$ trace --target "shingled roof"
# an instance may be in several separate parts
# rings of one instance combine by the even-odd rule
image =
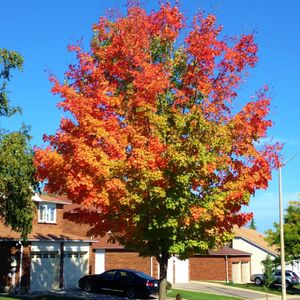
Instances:
[[[243,227],[239,228],[240,227],[234,227],[234,237],[237,238],[241,238],[251,243],[256,245],[270,253],[276,256],[280,254],[275,246],[270,246],[266,240],[264,235],[260,233],[255,230]]]

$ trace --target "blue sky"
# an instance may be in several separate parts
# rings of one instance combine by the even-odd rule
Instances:
[[[74,58],[67,50],[67,46],[83,38],[83,43],[87,46],[92,35],[91,27],[108,8],[117,8],[123,11],[125,1],[117,0],[106,1],[102,0],[53,0],[49,1],[31,0],[0,0],[1,5],[0,16],[0,47],[20,52],[25,58],[24,69],[23,73],[16,73],[9,86],[11,93],[11,103],[23,107],[23,115],[9,120],[0,118],[0,126],[12,130],[19,128],[22,121],[31,126],[33,138],[32,145],[43,146],[42,137],[44,133],[50,134],[55,132],[58,127],[62,112],[55,108],[59,98],[50,93],[51,86],[48,80],[48,72],[53,72],[58,78],[62,78],[70,63],[74,62]],[[275,0],[253,0],[249,1],[231,0],[181,0],[181,9],[190,21],[193,14],[199,9],[216,14],[218,23],[224,26],[223,35],[231,35],[256,32],[256,38],[259,48],[259,63],[240,90],[240,101],[246,101],[259,88],[265,84],[271,86],[272,104],[271,119],[275,122],[269,133],[270,137],[285,144],[282,154],[287,159],[300,149],[299,96],[300,80],[299,72],[300,68],[300,23],[298,16],[300,9],[300,1],[294,0],[283,1]],[[278,186],[277,171],[273,171],[273,179],[266,191],[258,191],[246,211],[253,211],[255,221],[259,231],[263,232],[278,221]],[[282,170],[283,198],[285,208],[289,200],[295,200],[300,192],[299,178],[300,154],[289,162]],[[158,1],[144,0],[147,9],[158,8]]]

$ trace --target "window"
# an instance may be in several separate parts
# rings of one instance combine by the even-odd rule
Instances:
[[[104,280],[113,280],[116,274],[116,271],[115,270],[111,270],[109,271],[108,271],[104,273],[102,274],[104,275],[101,275]]]
[[[38,220],[39,222],[50,223],[56,223],[56,204],[52,203],[41,203],[39,204],[38,215]]]

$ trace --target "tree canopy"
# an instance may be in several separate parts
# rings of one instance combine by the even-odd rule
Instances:
[[[34,178],[35,170],[33,162],[33,151],[30,147],[29,142],[30,138],[27,127],[22,126],[20,130],[15,132],[8,132],[6,129],[0,128],[0,218],[5,225],[9,226],[14,230],[20,232],[24,239],[32,229],[33,209],[31,197],[34,189],[37,185]],[[10,117],[22,110],[18,107],[12,107],[9,101],[7,85],[12,76],[12,70],[17,69],[22,70],[23,61],[23,57],[16,52],[5,49],[0,49],[0,117]]]
[[[128,248],[137,250],[142,255],[153,255],[159,260],[161,281],[165,279],[168,258],[174,253],[184,258],[195,252],[202,252],[222,244],[230,239],[233,225],[245,225],[251,218],[253,214],[240,211],[257,189],[266,188],[271,177],[271,171],[278,163],[277,151],[279,145],[259,141],[267,136],[267,129],[273,124],[268,118],[270,100],[267,95],[267,86],[262,89],[240,110],[234,105],[239,89],[248,69],[255,66],[257,59],[257,47],[251,34],[224,40],[219,36],[223,27],[216,25],[216,16],[196,14],[193,24],[182,45],[178,45],[178,35],[185,26],[183,15],[176,6],[164,3],[159,10],[148,13],[138,5],[129,7],[126,15],[112,20],[103,16],[93,27],[94,36],[87,52],[79,46],[70,46],[70,50],[76,53],[78,62],[66,72],[64,83],[60,83],[55,77],[51,77],[53,84],[52,93],[60,95],[62,100],[57,106],[68,113],[61,121],[59,129],[54,135],[44,136],[48,145],[45,149],[35,148],[35,161],[39,181],[45,181],[45,189],[51,193],[67,194],[70,199],[83,206],[69,217],[77,222],[90,223],[92,234],[99,235],[109,231],[111,240],[116,240]]]
[[[12,76],[12,70],[15,69],[22,70],[23,62],[23,57],[15,51],[10,51],[6,49],[0,49],[0,116],[11,116],[17,112],[21,112],[19,107],[11,107],[9,102],[7,86],[8,82]]]
[[[296,201],[290,201],[288,207],[284,216],[284,237],[286,261],[296,260],[300,258],[300,200]],[[280,250],[280,227],[278,223],[274,223],[275,230],[271,230],[266,231],[267,235],[267,239],[270,244],[278,246],[278,250]]]

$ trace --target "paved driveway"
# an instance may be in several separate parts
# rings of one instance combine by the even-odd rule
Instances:
[[[106,292],[100,293],[90,293],[75,288],[75,289],[58,290],[58,291],[54,290],[50,290],[43,292],[35,292],[28,294],[24,295],[25,297],[32,298],[32,296],[48,295],[52,295],[60,297],[64,297],[69,298],[69,297],[81,299],[92,300],[128,300],[129,298],[126,297],[119,293],[104,293]],[[157,298],[155,297],[152,297],[148,298],[143,298],[143,300],[157,300]],[[137,299],[129,299],[131,300],[141,300],[137,298]]]

